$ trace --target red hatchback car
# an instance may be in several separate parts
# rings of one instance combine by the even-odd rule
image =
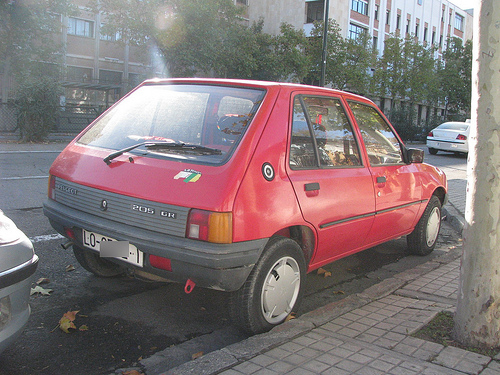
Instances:
[[[284,321],[297,307],[304,289],[305,274],[330,262],[389,240],[407,235],[409,249],[416,254],[425,255],[433,250],[440,230],[441,207],[447,200],[446,176],[439,169],[423,163],[423,151],[407,148],[374,103],[362,97],[330,89],[283,83],[206,79],[147,80],[103,114],[69,144],[50,168],[49,195],[43,209],[54,228],[72,241],[74,254],[83,267],[98,276],[111,277],[128,272],[144,277],[183,282],[188,293],[195,285],[231,292],[230,312],[235,322],[250,333],[263,332]]]

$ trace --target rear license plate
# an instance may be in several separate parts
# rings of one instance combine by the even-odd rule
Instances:
[[[108,241],[117,241],[117,240],[97,233],[88,231],[83,228],[83,244],[88,248],[100,251],[100,246],[101,242]],[[129,243],[128,250],[128,257],[116,257],[116,258],[143,268],[143,252],[139,250],[133,245]]]

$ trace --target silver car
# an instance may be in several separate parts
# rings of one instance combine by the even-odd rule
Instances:
[[[470,123],[464,122],[446,122],[430,131],[427,137],[427,146],[430,154],[435,155],[439,151],[444,151],[467,154],[469,150],[468,140],[470,128]]]
[[[0,210],[0,353],[18,337],[27,323],[30,313],[30,308],[28,304],[32,279],[33,275],[36,270],[38,263],[38,258],[33,249],[32,243],[20,229]]]

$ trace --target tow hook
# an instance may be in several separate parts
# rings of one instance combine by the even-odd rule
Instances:
[[[63,243],[62,242],[61,247],[65,250],[66,250],[73,245],[73,242],[71,241],[67,241],[69,242]]]
[[[186,282],[184,289],[184,290],[186,294],[190,294],[193,290],[196,284],[195,282],[194,282],[190,279],[189,278]]]

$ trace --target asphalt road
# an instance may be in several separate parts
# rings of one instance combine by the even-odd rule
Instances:
[[[48,170],[51,163],[55,158],[60,145],[49,145],[41,152],[11,152],[11,148],[0,143],[0,206],[32,240],[41,262],[34,279],[47,278],[49,282],[40,286],[53,291],[48,296],[36,295],[31,297],[32,316],[26,329],[17,342],[0,356],[0,375],[35,374],[108,374],[117,369],[141,364],[147,367],[148,358],[159,352],[169,360],[171,368],[191,359],[196,353],[212,351],[244,339],[245,335],[231,325],[226,307],[228,299],[225,293],[197,288],[189,295],[184,294],[183,285],[173,284],[149,283],[129,278],[98,279],[79,266],[70,250],[64,250],[59,244],[63,241],[51,228],[42,211],[42,203],[45,199]],[[333,275],[326,277],[313,273],[308,275],[305,297],[299,315],[364,289],[395,273],[427,261],[432,257],[441,254],[441,249],[428,257],[408,256],[404,238],[365,251],[323,267]],[[465,168],[466,159],[439,154],[435,156],[426,155],[426,160],[457,172],[456,179]],[[68,311],[78,311],[75,322],[78,328],[83,326],[86,330],[74,330],[69,335],[58,328],[59,319]],[[445,225],[440,236],[440,246],[444,249],[455,245],[458,239],[455,233]],[[159,370],[152,365],[148,369],[149,375]]]

